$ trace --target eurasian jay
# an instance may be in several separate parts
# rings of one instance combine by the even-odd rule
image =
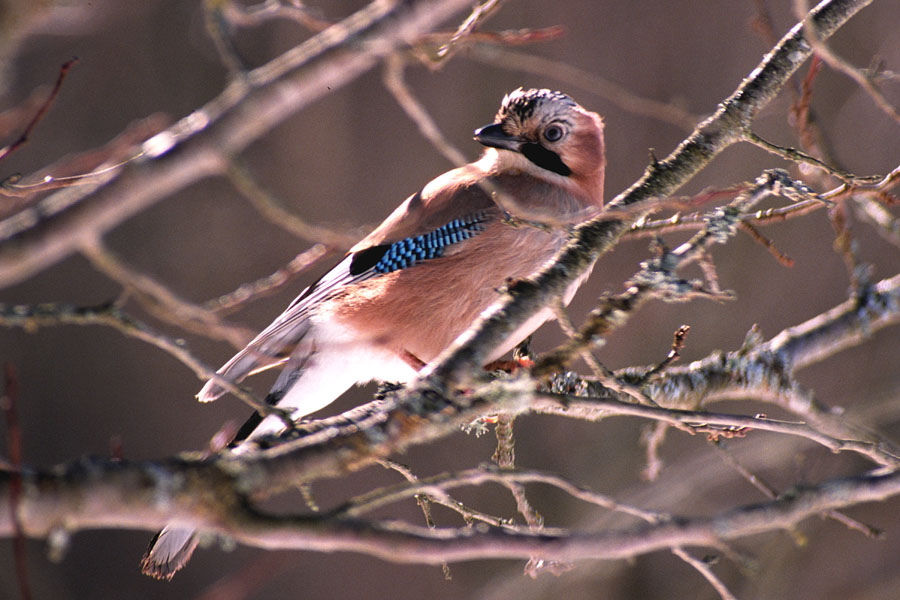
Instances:
[[[479,160],[439,176],[401,204],[380,226],[353,247],[335,267],[301,293],[280,316],[220,369],[217,374],[237,382],[247,376],[276,366],[283,369],[265,400],[291,412],[295,420],[327,406],[350,387],[373,380],[407,382],[454,341],[498,298],[498,290],[508,280],[529,276],[555,255],[567,239],[567,227],[595,215],[602,208],[605,156],[602,119],[561,93],[544,89],[519,89],[505,96],[493,124],[476,130],[473,138],[487,148]],[[192,530],[169,525],[155,537],[142,564],[145,573],[168,579],[186,563],[196,544]],[[238,433],[233,444],[239,452],[241,442],[282,431],[285,425],[279,417],[254,415]],[[535,315],[490,353],[489,362],[498,359],[554,315],[549,308]],[[197,394],[201,402],[213,401],[226,391],[212,379]],[[568,304],[583,278],[569,287],[562,301]],[[550,226],[512,225],[517,221]]]

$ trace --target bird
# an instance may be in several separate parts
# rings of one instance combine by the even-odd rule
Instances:
[[[492,123],[474,131],[474,139],[485,147],[479,160],[439,175],[397,207],[384,222],[348,251],[339,263],[296,297],[282,314],[217,371],[219,377],[207,382],[197,396],[202,403],[212,401],[225,393],[220,377],[235,382],[266,369],[281,367],[281,372],[265,401],[289,411],[295,420],[324,408],[352,386],[374,380],[409,383],[500,297],[498,292],[507,282],[529,276],[551,259],[566,242],[570,227],[601,212],[606,161],[602,119],[563,93],[546,89],[518,89],[505,95]],[[173,522],[156,535],[142,561],[143,573],[168,580],[186,564],[198,542],[193,529]],[[279,416],[254,414],[237,433],[231,447],[238,453],[252,441],[282,432],[286,426]],[[488,363],[498,359],[555,314],[547,307],[529,319],[488,355]],[[567,305],[589,271],[566,290],[562,301]]]

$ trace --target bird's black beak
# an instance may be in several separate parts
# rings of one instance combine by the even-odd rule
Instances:
[[[489,147],[497,148],[520,152],[524,140],[520,138],[506,134],[499,123],[495,123],[476,130],[474,133],[474,139],[483,145]]]

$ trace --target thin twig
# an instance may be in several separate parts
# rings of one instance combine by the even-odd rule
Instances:
[[[683,350],[686,337],[691,327],[685,324],[680,326],[673,334],[673,340],[671,348],[669,352],[665,358],[648,372],[648,378],[656,375],[662,372],[679,359],[681,350]]]
[[[866,457],[878,465],[900,467],[900,456],[876,444],[852,439],[839,439],[817,430],[806,423],[773,420],[759,417],[683,410],[633,404],[605,398],[535,393],[534,412],[589,419],[593,414],[598,418],[607,418],[614,415],[633,416],[662,421],[680,428],[685,425],[696,431],[705,433],[719,431],[725,433],[729,430],[746,432],[756,430],[800,436],[820,444],[834,452],[851,451]]]
[[[767,238],[747,220],[741,221],[741,229],[750,235],[754,240],[767,249],[772,256],[784,267],[794,267],[794,260],[789,256],[779,250],[775,244],[771,240]]]
[[[436,527],[432,514],[430,505],[432,500],[429,496],[422,494],[416,494],[415,499],[422,511],[427,525],[429,529],[435,529]],[[412,473],[410,469],[394,461],[384,459],[378,462],[382,467],[393,470],[399,473],[408,481],[412,483],[418,481],[418,477]],[[452,579],[449,565],[445,562],[441,562],[442,571],[446,580]]]
[[[308,270],[328,254],[327,248],[322,244],[316,244],[309,249],[299,254],[284,267],[269,275],[252,282],[243,284],[236,289],[204,303],[204,308],[215,313],[227,314],[236,310],[253,300],[270,295],[291,281],[295,276]]]
[[[312,242],[324,244],[327,249],[346,249],[357,242],[364,232],[354,233],[309,223],[294,213],[284,208],[283,203],[266,189],[240,160],[236,158],[230,161],[225,174],[228,179],[254,207],[259,213],[272,223],[299,237]]]
[[[8,439],[7,445],[11,465],[9,485],[9,517],[13,527],[13,550],[16,575],[22,600],[28,600],[32,598],[27,568],[26,536],[19,513],[23,494],[22,472],[23,462],[23,443],[21,427],[18,418],[19,388],[17,375],[12,363],[5,363],[4,368],[5,389],[0,398],[0,404],[6,420]]]
[[[262,415],[278,414],[288,425],[292,425],[288,412],[284,411],[255,398],[248,390],[219,375],[212,369],[193,356],[186,347],[182,340],[174,340],[155,331],[147,325],[126,313],[115,304],[108,304],[92,307],[80,307],[64,304],[47,303],[33,306],[25,305],[7,306],[0,303],[0,326],[21,328],[27,331],[33,331],[40,327],[64,325],[103,325],[112,327],[126,335],[146,342],[168,353],[190,369],[202,380],[212,379]]]
[[[459,41],[469,36],[486,20],[499,9],[504,0],[483,0],[480,4],[476,4],[469,16],[463,21],[446,44],[445,44],[437,51],[437,58],[441,60],[449,59],[454,53],[458,47]]]
[[[513,428],[515,417],[504,414],[498,414],[495,420],[495,434],[497,441],[497,447],[492,459],[500,470],[515,470],[515,441]],[[544,529],[544,518],[533,506],[527,497],[525,488],[521,483],[513,481],[506,481],[502,484],[508,489],[516,503],[517,510],[524,518],[529,529],[537,531]],[[572,568],[570,564],[559,561],[547,560],[541,557],[532,555],[529,559],[524,569],[525,574],[533,578],[537,577],[541,571],[549,571],[555,574],[560,574]]]
[[[661,421],[645,427],[641,439],[646,448],[646,465],[641,474],[643,478],[649,481],[655,481],[663,469],[664,463],[660,456],[660,449],[670,428],[669,424]]]
[[[70,69],[79,61],[76,57],[64,63],[61,67],[55,83],[48,97],[31,120],[26,126],[19,138],[10,145],[0,148],[0,162],[24,145],[28,140],[31,133],[37,125],[43,118],[58,95],[62,85]]]
[[[427,139],[443,156],[455,166],[461,166],[469,162],[463,153],[453,146],[441,132],[429,113],[411,93],[404,79],[405,60],[400,54],[391,55],[386,61],[383,76],[384,84],[407,115],[417,126],[421,135]]]
[[[809,9],[807,0],[794,0],[794,10],[797,18],[801,19],[804,25],[804,34],[807,41],[812,47],[817,55],[823,59],[830,67],[844,74],[855,82],[870,96],[881,110],[898,124],[900,124],[900,112],[887,99],[871,78],[834,53],[810,23]]]
[[[350,82],[398,48],[405,46],[469,3],[469,0],[406,0],[402,2],[372,2],[343,21],[248,73],[247,81],[234,79],[222,93],[143,145],[141,158],[115,170],[95,184],[62,189],[0,223],[0,288],[21,280],[75,252],[85,236],[102,234],[195,181],[224,172],[230,158],[304,106]]]
[[[865,183],[872,183],[878,177],[860,177],[827,164],[811,155],[795,148],[781,146],[767,141],[749,129],[744,131],[744,140],[784,159],[794,163],[811,165],[848,184]]]
[[[716,591],[723,600],[737,600],[737,597],[730,592],[727,587],[712,570],[708,562],[704,560],[698,559],[690,554],[681,547],[672,548],[673,553],[698,571],[710,584]]]
[[[230,0],[225,3],[223,9],[224,15],[233,25],[242,26],[257,26],[274,18],[282,18],[292,20],[314,32],[319,32],[334,24],[334,22],[322,18],[319,9],[307,7],[298,0],[264,0],[256,4],[246,5]]]
[[[669,123],[685,131],[692,131],[702,118],[674,104],[659,101],[641,96],[620,85],[595,74],[575,67],[568,63],[518,51],[496,45],[476,44],[468,49],[464,56],[477,61],[490,64],[511,70],[516,70],[554,79],[597,95],[607,100],[625,112]]]
[[[82,245],[82,252],[95,268],[123,286],[126,290],[133,291],[144,307],[159,319],[179,326],[191,332],[212,338],[228,341],[234,348],[243,348],[254,335],[250,330],[225,323],[214,313],[179,297],[167,287],[149,275],[137,272],[134,268],[128,265],[97,238],[91,238]]]
[[[734,469],[746,480],[770,500],[776,499],[779,495],[776,490],[757,475],[752,473],[735,458],[719,440],[713,442],[713,446],[725,462]],[[832,509],[824,512],[824,516],[841,523],[849,528],[858,531],[875,540],[881,536],[881,532],[837,510]]]

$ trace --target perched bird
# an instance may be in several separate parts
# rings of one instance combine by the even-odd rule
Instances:
[[[283,368],[266,401],[291,411],[296,419],[327,406],[351,386],[374,380],[407,382],[446,348],[498,297],[497,291],[507,280],[531,275],[553,256],[567,240],[567,226],[594,216],[602,207],[605,159],[602,119],[565,95],[548,89],[518,89],[505,96],[493,124],[476,130],[473,138],[487,148],[478,161],[440,175],[400,205],[379,227],[353,247],[341,262],[304,291],[273,322],[217,372],[236,383],[248,375],[274,367]],[[145,574],[168,579],[185,564],[196,545],[193,531],[172,524],[156,535],[142,563]],[[277,416],[254,417],[236,435],[234,445],[283,430],[284,424]],[[488,360],[495,361],[552,316],[548,308],[534,316],[492,352]],[[197,394],[202,402],[213,401],[226,391],[212,379]],[[549,224],[548,228],[510,224],[516,220]],[[566,291],[564,302],[569,303],[581,279]]]

